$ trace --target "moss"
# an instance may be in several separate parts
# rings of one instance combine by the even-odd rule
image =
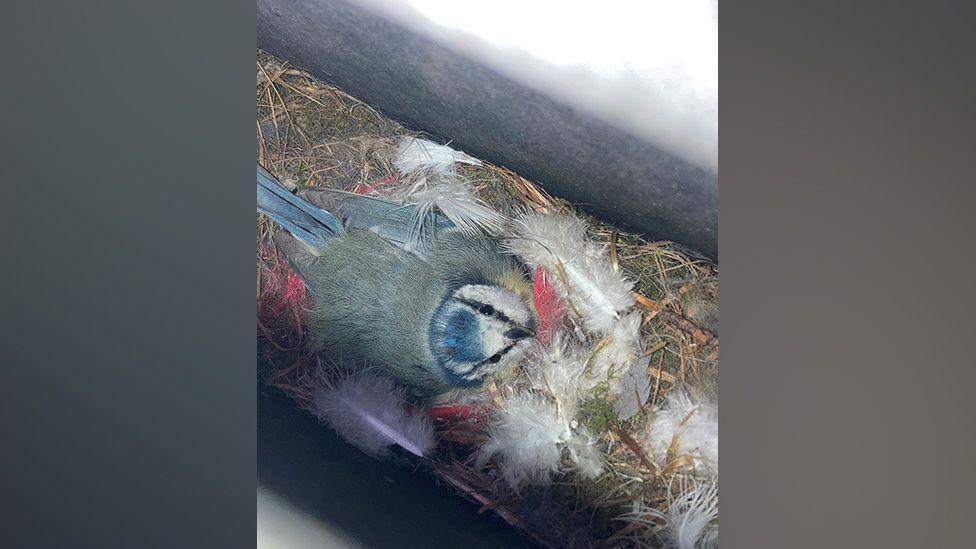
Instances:
[[[491,168],[486,166],[462,165],[458,169],[463,176],[479,182],[480,190],[478,196],[488,204],[502,212],[512,213],[506,210],[513,202],[515,195],[510,185],[500,179]]]
[[[593,396],[585,400],[580,407],[579,418],[582,424],[592,433],[599,436],[607,432],[611,426],[618,422],[617,416],[610,403],[606,401],[607,388],[605,384],[601,384],[594,392]]]
[[[330,104],[327,108],[315,103],[309,103],[300,112],[299,121],[303,130],[312,141],[328,141],[330,137],[340,135],[348,131],[352,125],[347,113],[337,105]]]

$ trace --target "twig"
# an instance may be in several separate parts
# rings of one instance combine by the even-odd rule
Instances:
[[[649,460],[643,449],[628,433],[615,424],[612,428],[613,432],[617,435],[626,446],[640,458],[642,464],[649,470],[653,471],[656,476],[659,472],[659,468],[653,461]]]
[[[658,379],[658,380],[663,379],[668,382],[674,383],[678,380],[673,375],[659,368],[651,367],[648,371]]]
[[[547,547],[554,547],[550,542],[539,537],[533,530],[529,528],[512,513],[495,505],[492,501],[485,496],[479,493],[477,490],[455,476],[439,468],[437,471],[440,477],[458,489],[464,494],[478,503],[482,505],[479,514],[488,508],[512,526],[527,534],[540,543]]]
[[[268,329],[263,323],[260,318],[257,318],[257,324],[263,333],[266,338],[274,347],[283,352],[288,352],[293,351],[296,347],[286,349],[281,346],[276,342]]]
[[[701,344],[706,345],[717,341],[717,336],[705,329],[700,327],[685,317],[677,314],[666,308],[661,306],[661,303],[653,300],[637,292],[633,292],[633,297],[638,303],[649,311],[656,312],[658,317],[663,321],[689,334],[697,341]]]

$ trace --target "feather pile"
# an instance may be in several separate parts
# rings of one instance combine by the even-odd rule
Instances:
[[[395,444],[420,457],[425,456],[435,445],[433,426],[429,418],[419,413],[408,413],[405,408],[404,391],[385,378],[365,376],[345,379],[333,387],[316,387],[310,406],[313,413],[321,421],[329,425],[348,442],[374,458],[383,458],[390,455],[390,447]]]
[[[503,479],[513,488],[526,484],[542,484],[548,482],[551,475],[559,469],[561,458],[561,442],[565,427],[559,416],[555,403],[541,396],[528,393],[516,393],[506,400],[500,411],[496,413],[489,431],[489,440],[478,449],[477,466],[482,467],[494,456],[499,456],[499,469]]]
[[[498,457],[498,467],[505,481],[513,488],[526,484],[544,484],[549,482],[553,473],[559,470],[564,450],[581,475],[593,479],[603,474],[603,459],[593,436],[575,420],[582,397],[585,357],[570,347],[562,333],[556,333],[549,347],[538,351],[537,358],[529,366],[532,392],[516,392],[503,402],[489,429],[489,440],[479,449],[478,464],[481,468],[492,457]]]
[[[712,549],[718,547],[718,485],[715,479],[703,482],[695,482],[693,486],[673,499],[667,509],[663,512],[641,500],[633,501],[632,510],[619,516],[617,520],[638,524],[653,528],[663,522],[665,526],[662,533],[665,549]]]
[[[412,236],[413,245],[420,244],[430,229],[430,214],[435,208],[445,215],[463,232],[470,235],[485,234],[497,234],[503,227],[504,217],[472,194],[469,182],[458,173],[456,164],[482,165],[480,161],[447,146],[421,139],[406,136],[398,144],[393,162],[394,166],[413,183],[399,196],[403,202],[417,205]]]
[[[429,230],[430,213],[435,207],[456,225],[459,230],[468,235],[475,235],[483,233],[492,234],[499,232],[502,228],[504,219],[499,213],[489,207],[473,196],[467,184],[459,179],[446,179],[435,182],[427,178],[421,178],[406,192],[405,201],[417,205],[417,212],[414,219],[414,231]]]
[[[553,274],[554,284],[561,298],[579,315],[589,331],[604,335],[612,330],[621,313],[631,308],[635,302],[632,296],[633,284],[624,277],[620,271],[613,270],[604,250],[587,237],[585,223],[575,216],[563,214],[544,214],[531,213],[521,216],[517,221],[518,235],[505,243],[509,252],[518,256],[534,267],[541,266]]]
[[[700,549],[717,547],[718,533],[718,484],[715,480],[696,484],[695,487],[683,493],[671,503],[667,511],[666,546],[678,549]]]
[[[588,388],[584,380],[586,373],[586,357],[582,349],[572,348],[570,338],[563,332],[559,332],[553,336],[549,346],[537,350],[533,361],[528,368],[528,375],[533,389],[551,396],[557,404],[567,427],[578,410],[583,391]]]
[[[651,381],[650,372],[648,368],[650,357],[643,357],[644,348],[640,333],[643,317],[639,311],[635,310],[625,314],[615,322],[608,336],[598,343],[592,359],[589,374],[590,384],[606,383],[607,391],[607,399],[620,419],[628,419],[638,413],[649,396]]]
[[[507,398],[494,417],[488,432],[489,440],[479,448],[476,463],[480,469],[493,457],[497,458],[497,467],[507,484],[515,489],[528,484],[542,485],[550,482],[553,474],[560,470],[564,448],[580,474],[586,478],[595,479],[603,473],[603,459],[594,438],[583,426],[571,427],[572,423],[553,400],[531,392],[518,392]]]
[[[597,383],[604,381],[611,383],[637,359],[640,345],[640,331],[642,316],[639,311],[632,311],[615,322],[603,344],[596,352],[590,374],[590,379]],[[618,390],[612,392],[618,395]]]
[[[655,459],[659,464],[666,465],[674,459],[684,456],[689,460],[689,468],[693,471],[717,476],[718,468],[718,409],[716,404],[702,396],[695,398],[689,391],[682,389],[673,389],[662,405],[655,407],[644,446],[652,451]]]
[[[528,483],[546,483],[559,468],[563,450],[582,476],[595,479],[603,473],[603,459],[595,439],[576,419],[581,404],[598,386],[606,385],[614,399],[625,389],[632,390],[637,383],[620,383],[620,374],[629,370],[639,356],[641,314],[633,310],[632,283],[612,268],[604,250],[587,237],[584,221],[571,215],[526,213],[517,220],[517,235],[505,241],[506,250],[526,261],[554,295],[548,298],[543,342],[549,339],[564,303],[577,314],[586,330],[603,337],[594,352],[587,349],[586,337],[575,338],[559,330],[525,367],[533,393],[517,393],[504,403],[489,432],[489,441],[479,452],[479,463],[497,455],[502,476],[512,486]],[[517,434],[526,421],[547,425],[544,437]],[[530,408],[533,418],[518,417]],[[649,376],[644,370],[636,378]]]

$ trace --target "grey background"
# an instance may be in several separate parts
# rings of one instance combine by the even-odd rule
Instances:
[[[971,274],[973,119],[970,16],[951,4],[948,4],[737,2],[721,10],[721,86],[722,432],[722,547],[961,547],[971,545],[974,449]],[[242,547],[253,541],[255,464],[252,136],[254,12],[249,4],[170,2],[163,11],[119,2],[105,5],[12,6],[3,20],[3,164],[3,353],[1,483],[5,500],[0,532],[4,546]]]
[[[972,258],[974,228],[971,160],[974,150],[971,15],[948,3],[735,2],[722,7],[720,23],[720,196],[722,350],[720,438],[722,450],[720,520],[723,547],[972,547],[971,523],[976,459],[972,401],[974,392]]]
[[[255,542],[254,184],[254,7],[240,2],[169,2],[164,5],[112,1],[96,3],[23,3],[7,6],[0,26],[3,126],[0,136],[2,196],[2,347],[0,470],[4,513],[0,514],[0,547],[247,547]]]

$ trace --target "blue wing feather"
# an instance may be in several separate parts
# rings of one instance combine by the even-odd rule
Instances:
[[[401,247],[407,247],[416,236],[418,211],[417,206],[410,204],[402,204],[378,198],[331,189],[303,189],[297,194],[323,210],[332,212],[342,218],[346,227],[371,230],[387,240],[395,243]],[[423,223],[423,229],[429,233],[423,236],[431,236],[440,231],[454,227],[454,223],[444,216],[432,211],[427,213]]]
[[[266,215],[294,235],[310,245],[319,246],[329,239],[341,234],[342,226],[338,218],[287,191],[269,172],[257,164],[257,210]]]
[[[257,209],[287,230],[275,236],[279,248],[292,266],[307,283],[311,284],[308,270],[318,249],[331,239],[343,234],[345,227],[369,230],[403,249],[409,249],[416,236],[417,206],[400,204],[383,199],[330,189],[303,189],[294,194],[285,189],[267,170],[257,164]],[[422,226],[426,237],[455,226],[449,218],[429,211]]]

